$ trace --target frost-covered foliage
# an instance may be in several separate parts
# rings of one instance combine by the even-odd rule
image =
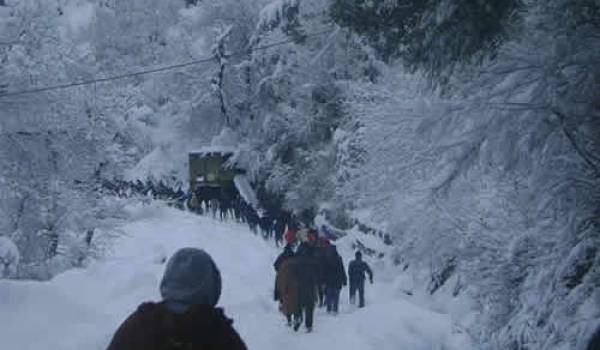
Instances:
[[[158,147],[174,149],[180,145],[165,141],[175,139],[174,132],[180,125],[177,121],[188,116],[176,113],[182,106],[173,105],[162,91],[164,85],[175,82],[171,80],[144,82],[140,78],[38,93],[0,98],[0,192],[1,233],[10,234],[22,253],[21,277],[47,277],[57,270],[79,263],[81,259],[72,248],[82,242],[88,230],[102,227],[119,215],[118,206],[99,196],[98,189],[102,179],[128,175],[138,161]],[[0,7],[0,31],[3,43],[0,47],[0,72],[1,90],[11,92],[105,76],[161,62],[158,55],[173,53],[164,47],[164,40],[152,31],[146,35],[151,25],[175,22],[177,6],[162,6],[160,14],[148,8],[148,1],[119,2],[74,0],[62,1],[27,1],[7,1],[5,7]],[[172,117],[159,119],[158,112]],[[142,173],[131,176],[145,176],[150,174]],[[156,7],[164,3],[156,1]],[[138,25],[144,20],[144,28]]]
[[[285,206],[308,221],[323,208],[331,222],[352,227],[354,219],[393,236],[395,260],[411,271],[429,271],[432,280],[422,287],[432,293],[443,293],[452,282],[452,292],[472,297],[479,316],[468,330],[483,349],[522,349],[577,348],[599,320],[600,150],[600,70],[599,8],[597,1],[453,1],[224,0],[220,1],[9,0],[0,9],[0,41],[11,44],[0,44],[0,91],[10,91],[147,69],[206,58],[210,61],[165,71],[68,89],[0,99],[1,233],[12,237],[22,253],[21,265],[81,254],[81,236],[90,228],[108,228],[119,207],[93,190],[98,178],[117,176],[136,178],[175,176],[185,182],[187,151],[206,145],[237,147],[234,163],[244,169],[266,207]]]
[[[364,36],[384,60],[390,60],[396,57],[402,57],[404,63],[413,69],[422,68],[437,76],[457,65],[494,54],[497,48],[506,40],[511,29],[517,21],[517,11],[523,3],[519,0],[489,0],[485,1],[455,0],[332,0],[331,17],[339,24]]]
[[[341,32],[328,24],[328,3],[319,1],[267,1],[248,8],[242,19],[232,16],[226,17],[230,36],[224,41],[225,51],[236,52],[250,50],[247,55],[232,57],[227,61],[218,80],[218,89],[224,96],[221,112],[232,132],[238,135],[235,139],[240,151],[234,161],[247,170],[263,194],[268,192],[269,205],[285,206],[298,213],[305,213],[309,220],[323,202],[331,200],[338,180],[342,181],[343,176],[338,176],[338,164],[352,162],[344,154],[351,149],[350,131],[355,131],[356,124],[343,109],[344,87],[342,82],[352,79],[367,80],[376,74],[364,49],[345,38]],[[198,9],[212,9],[216,6],[228,8],[230,13],[237,13],[238,3],[220,2],[219,5],[198,4]],[[289,45],[278,45],[290,41]],[[267,51],[262,48],[271,46]]]
[[[339,150],[349,150],[350,132],[355,126],[342,109],[343,89],[341,79],[374,79],[376,73],[364,48],[345,38],[338,30],[307,40],[307,35],[318,31],[334,29],[328,24],[328,3],[317,1],[223,1],[219,2],[103,1],[49,1],[37,8],[34,1],[9,2],[3,23],[11,35],[27,34],[25,23],[35,23],[39,31],[22,37],[38,44],[18,42],[3,49],[6,70],[9,92],[37,86],[110,75],[211,56],[214,61],[162,73],[140,76],[45,93],[3,98],[6,128],[12,127],[12,136],[4,138],[6,156],[18,165],[6,178],[16,186],[29,189],[45,182],[22,176],[25,171],[45,177],[55,185],[42,185],[53,212],[65,203],[55,203],[58,195],[72,189],[72,182],[89,184],[101,177],[124,176],[130,178],[185,176],[187,151],[209,143],[239,147],[237,164],[247,169],[263,200],[271,199],[271,206],[283,205],[300,212],[305,211],[309,220],[322,201],[331,199],[337,181],[345,177],[337,175],[337,162],[352,162]],[[19,194],[9,206],[18,213],[18,202],[39,204],[43,201],[26,199],[30,195]],[[22,154],[12,151],[16,142],[29,142]],[[37,232],[44,226],[39,223],[22,232]],[[26,71],[32,71],[41,76],[24,80]],[[36,69],[36,59],[49,67],[44,70]],[[21,161],[34,156],[46,162]],[[28,51],[24,47],[40,47],[36,52]],[[291,45],[277,45],[291,39]],[[19,108],[25,102],[31,109]],[[43,245],[36,259],[43,255]]]
[[[354,90],[355,111],[361,111],[368,158],[364,171],[349,188],[359,201],[358,208],[373,207],[370,223],[382,224],[396,235],[401,258],[415,268],[431,269],[433,282],[447,271],[459,276],[458,292],[467,293],[480,303],[480,327],[473,327],[473,335],[487,347],[495,349],[521,349],[576,348],[600,317],[598,270],[600,259],[597,249],[600,243],[599,200],[599,108],[598,71],[593,62],[600,60],[600,44],[597,24],[588,18],[593,6],[584,10],[571,2],[554,1],[542,4],[527,2],[528,10],[521,35],[501,46],[494,59],[453,74],[442,94],[424,91],[418,77],[397,75],[390,69],[378,86],[365,88],[359,84]]]

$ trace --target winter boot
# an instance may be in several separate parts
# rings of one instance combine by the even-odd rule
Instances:
[[[294,323],[293,330],[297,332],[300,327],[302,323],[302,318],[300,317],[295,317],[294,319]]]

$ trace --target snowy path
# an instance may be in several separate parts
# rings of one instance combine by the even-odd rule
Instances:
[[[343,290],[340,315],[333,317],[318,310],[315,316],[315,330],[312,334],[295,333],[286,327],[271,298],[274,275],[271,263],[278,252],[266,242],[253,236],[241,225],[222,223],[170,209],[158,207],[133,208],[134,220],[122,228],[128,234],[115,243],[114,250],[104,261],[96,263],[84,270],[72,270],[58,276],[49,282],[28,282],[0,281],[0,345],[1,349],[37,350],[104,349],[117,326],[142,300],[159,300],[158,285],[164,266],[160,263],[161,257],[169,255],[182,246],[196,246],[205,249],[213,256],[222,273],[224,289],[220,304],[235,321],[235,325],[250,349],[325,349],[432,350],[469,349],[461,335],[453,334],[450,318],[446,315],[435,313],[416,306],[390,293],[393,288],[384,281],[368,287],[368,307],[360,310],[347,306],[347,289]],[[351,252],[342,250],[346,264]]]

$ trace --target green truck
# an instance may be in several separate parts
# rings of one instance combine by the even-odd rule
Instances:
[[[236,175],[244,175],[242,170],[231,167],[227,165],[227,161],[233,156],[234,151],[230,149],[207,147],[197,151],[189,152],[189,173],[190,189],[195,192],[199,191],[212,193],[212,196],[216,196],[218,191],[222,194],[233,194],[237,192],[234,181]]]

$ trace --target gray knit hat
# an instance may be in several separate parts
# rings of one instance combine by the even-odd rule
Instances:
[[[183,313],[192,305],[216,306],[221,293],[221,278],[220,273],[210,255],[201,249],[191,248],[182,248],[173,255],[169,260],[162,280],[160,286],[160,292],[168,308],[172,311],[178,313]]]

